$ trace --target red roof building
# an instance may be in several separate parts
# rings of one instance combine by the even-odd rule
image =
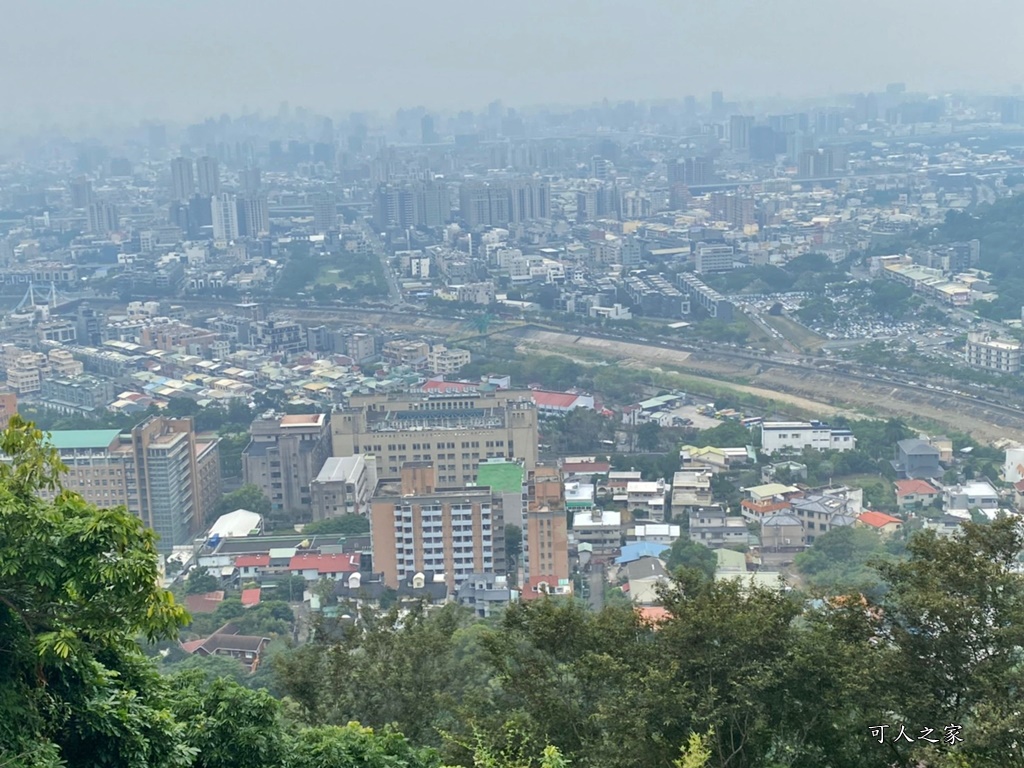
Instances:
[[[251,588],[249,589],[243,589],[241,595],[241,602],[243,606],[248,607],[260,604],[261,594],[261,588]]]
[[[294,555],[291,559],[289,565],[289,570],[293,573],[304,576],[308,580],[315,580],[323,577],[338,578],[345,574],[359,571],[360,563],[360,557],[359,553],[321,554],[308,552]]]
[[[857,519],[859,523],[866,527],[872,528],[881,532],[888,533],[900,530],[903,526],[903,521],[899,518],[887,514],[882,512],[868,510],[860,514]]]
[[[234,564],[236,568],[259,567],[265,567],[269,566],[270,560],[269,554],[256,554],[252,555],[243,555],[236,558]]]
[[[184,602],[187,610],[192,614],[204,614],[213,613],[223,601],[225,597],[225,592],[221,590],[202,594],[187,595]]]
[[[593,396],[581,393],[548,391],[540,389],[532,389],[533,399],[540,413],[558,414],[566,413],[576,408],[585,408],[593,410],[595,406]]]

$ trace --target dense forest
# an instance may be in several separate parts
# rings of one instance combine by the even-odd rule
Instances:
[[[455,606],[408,606],[380,615],[366,612],[355,622],[317,624],[314,641],[278,655],[268,691],[250,689],[228,676],[212,679],[200,670],[161,676],[138,643],[172,642],[189,618],[169,593],[156,586],[157,564],[153,535],[123,510],[98,510],[59,486],[59,464],[36,430],[15,418],[0,445],[13,461],[0,469],[0,766],[392,767],[525,766],[689,766],[767,767],[1024,766],[1018,691],[1024,683],[1024,580],[1018,567],[1024,532],[1013,517],[982,525],[966,524],[956,539],[920,533],[910,538],[901,557],[872,560],[880,589],[828,600],[710,580],[709,571],[685,556],[662,594],[666,615],[652,621],[622,601],[593,613],[578,601],[547,598],[510,606],[499,619],[478,622]]]

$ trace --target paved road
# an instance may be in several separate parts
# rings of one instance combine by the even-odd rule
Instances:
[[[604,594],[605,576],[604,567],[595,565],[592,569],[586,576],[588,582],[590,594],[588,601],[590,608],[595,611],[601,611],[604,605]]]
[[[374,253],[380,260],[388,285],[390,304],[395,307],[401,306],[403,302],[401,291],[395,274],[390,264],[388,255],[378,235],[367,222],[363,221],[361,225]]]

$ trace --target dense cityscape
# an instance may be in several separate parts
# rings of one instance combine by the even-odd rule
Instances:
[[[493,101],[477,112],[419,108],[326,115],[298,106],[184,122],[147,120],[94,136],[53,129],[19,139],[0,159],[0,421],[8,429],[0,443],[0,654],[16,660],[0,677],[0,766],[617,766],[1022,766],[1016,701],[1024,626],[1024,370],[1024,95],[920,92],[893,82],[873,91],[811,99],[737,99],[721,91],[672,99],[529,108]]]

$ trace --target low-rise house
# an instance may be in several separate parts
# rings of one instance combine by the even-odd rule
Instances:
[[[898,442],[895,449],[895,456],[892,465],[900,478],[910,479],[939,477],[943,471],[940,465],[940,450],[922,439],[906,439]]]
[[[672,488],[666,484],[663,478],[656,481],[634,481],[627,484],[626,492],[628,509],[633,510],[640,510],[641,516],[660,523],[665,517],[665,509],[666,495]]]
[[[475,615],[480,618],[488,618],[495,615],[510,603],[518,600],[518,592],[510,587],[506,576],[492,573],[474,573],[461,583],[457,589],[456,598],[459,604],[472,609]]]
[[[605,562],[615,557],[619,552],[623,530],[622,526],[621,513],[614,511],[603,511],[598,508],[576,512],[573,519],[573,532],[578,544],[590,544],[593,548],[593,558],[595,562]]]
[[[216,655],[225,656],[237,659],[246,667],[249,672],[254,672],[258,668],[262,654],[270,642],[269,638],[239,634],[238,629],[235,625],[229,622],[207,638],[182,644],[182,648],[188,653],[206,656]]]
[[[187,595],[184,600],[185,608],[192,614],[207,614],[214,613],[225,599],[225,592],[221,590],[206,593]]]
[[[749,539],[749,533],[746,519],[740,516],[730,516],[724,508],[717,506],[712,506],[692,509],[689,513],[689,537],[691,541],[703,544],[710,548],[717,548],[729,545],[747,546]]]
[[[674,514],[686,514],[691,507],[709,506],[712,502],[711,479],[713,475],[711,469],[697,468],[680,470],[674,473],[671,489],[671,503]]]
[[[636,524],[631,530],[627,531],[627,540],[631,542],[648,542],[669,547],[680,538],[682,531],[681,526],[673,524],[661,523],[647,523],[645,524]]]
[[[645,557],[628,563],[625,567],[627,578],[627,586],[626,591],[632,602],[638,605],[654,605],[660,602],[658,591],[661,586],[667,584],[668,580],[664,565],[660,559],[653,557]]]
[[[796,555],[805,549],[803,542],[803,526],[799,518],[788,511],[783,511],[767,515],[761,522],[761,558],[764,565],[778,566],[791,564],[794,560]]]
[[[817,537],[836,528],[850,526],[855,523],[856,518],[850,511],[850,503],[845,499],[838,496],[813,495],[791,498],[792,514],[801,521],[803,528],[803,544],[812,545]]]
[[[969,520],[974,509],[991,519],[994,518],[999,508],[999,497],[997,491],[988,481],[977,480],[944,488],[943,508],[946,513]]]
[[[898,509],[902,511],[921,508],[932,504],[943,496],[939,490],[923,479],[904,479],[895,481],[895,489]]]
[[[752,451],[745,447],[727,448],[720,448],[712,446],[701,447],[691,446],[683,446],[680,450],[680,466],[684,469],[706,467],[716,474],[753,461]]]
[[[873,529],[883,534],[890,535],[903,529],[903,521],[899,518],[877,511],[868,510],[861,513],[857,518],[857,526]]]
[[[341,579],[347,574],[358,572],[361,558],[359,554],[324,554],[308,552],[294,554],[290,560],[288,568],[292,575],[300,575],[308,581],[317,581],[323,578],[328,578],[336,580]]]

